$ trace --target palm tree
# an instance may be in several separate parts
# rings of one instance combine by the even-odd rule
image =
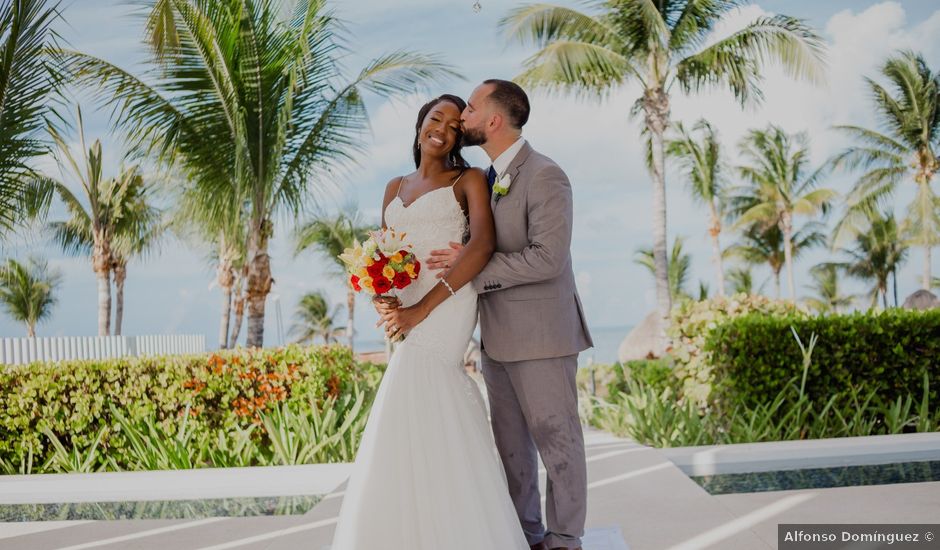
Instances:
[[[113,335],[122,335],[124,304],[124,286],[127,276],[127,265],[130,259],[144,256],[154,249],[169,225],[161,219],[163,211],[153,206],[148,196],[149,187],[144,184],[139,172],[136,176],[141,179],[131,187],[132,196],[127,200],[128,206],[115,229],[112,251],[112,268],[115,290],[115,314]]]
[[[841,268],[838,264],[830,263],[824,263],[813,267],[810,271],[814,281],[812,287],[816,292],[816,296],[805,300],[806,304],[812,309],[820,313],[839,313],[851,306],[854,301],[853,296],[841,294],[839,286],[839,272]]]
[[[691,299],[691,295],[684,289],[687,282],[691,265],[691,256],[683,251],[684,239],[680,236],[676,236],[671,251],[669,266],[669,293],[677,299]],[[652,248],[641,248],[635,254],[634,263],[644,266],[655,276],[655,262]]]
[[[906,260],[908,248],[900,239],[900,230],[893,214],[874,211],[870,214],[869,227],[856,235],[854,247],[842,251],[850,258],[841,264],[848,275],[873,284],[867,296],[871,298],[871,306],[876,307],[880,296],[884,308],[888,307],[887,295],[890,276],[894,276],[896,289],[896,273]],[[895,291],[895,305],[897,305],[897,297]]]
[[[57,303],[55,293],[61,281],[61,274],[56,270],[50,270],[45,260],[31,259],[25,264],[9,258],[5,265],[0,267],[0,300],[9,315],[15,320],[26,323],[28,337],[36,337],[35,327],[38,323],[46,319],[51,315],[53,306]]]
[[[888,80],[887,88],[870,78],[866,79],[883,132],[857,126],[845,125],[837,128],[860,143],[845,150],[833,159],[835,164],[865,170],[848,196],[846,215],[837,227],[834,247],[867,224],[869,214],[880,206],[884,207],[904,181],[913,181],[918,189],[903,221],[902,233],[914,244],[923,247],[925,257],[921,287],[930,290],[932,248],[940,243],[940,200],[931,187],[931,181],[940,168],[937,151],[940,140],[940,73],[931,71],[922,56],[910,51],[904,51],[886,60],[880,72]]]
[[[732,293],[736,294],[740,293],[751,294],[755,293],[754,286],[753,275],[751,269],[748,267],[740,267],[736,268],[732,268],[728,273],[728,278],[731,285]]]
[[[305,294],[299,302],[296,313],[297,322],[290,331],[298,336],[297,342],[301,343],[312,342],[319,337],[327,344],[338,340],[339,335],[343,332],[342,328],[335,327],[335,318],[338,313],[339,306],[331,307],[328,303],[322,292],[316,291]]]
[[[694,198],[709,207],[710,219],[709,234],[711,238],[719,295],[724,296],[726,292],[721,248],[719,236],[722,228],[720,219],[724,216],[723,199],[723,173],[724,166],[721,158],[720,147],[716,132],[708,122],[701,118],[692,129],[700,133],[702,139],[698,140],[679,122],[676,127],[679,138],[668,142],[666,149],[668,155],[678,160],[688,180]]]
[[[334,268],[332,272],[343,281],[347,291],[347,320],[346,333],[350,349],[354,349],[354,314],[356,293],[348,283],[344,263],[338,257],[345,249],[353,247],[355,241],[361,241],[365,239],[368,232],[378,228],[373,225],[364,223],[357,212],[340,213],[334,217],[318,217],[300,226],[295,233],[295,256],[308,248],[316,248],[331,260]]]
[[[51,70],[55,59],[45,54],[46,50],[57,38],[51,27],[59,16],[58,3],[44,0],[5,0],[0,3],[0,237],[21,219],[23,211],[21,204],[28,180],[34,176],[32,161],[48,152],[48,146],[40,136],[50,104],[47,98],[56,87],[55,80]]]
[[[344,81],[337,60],[348,51],[341,40],[339,23],[320,0],[295,0],[289,21],[280,17],[284,6],[272,0],[150,0],[146,33],[152,69],[146,81],[102,59],[76,52],[65,52],[69,72],[78,84],[99,88],[115,110],[115,120],[138,151],[158,153],[163,160],[176,162],[203,193],[233,196],[237,201],[222,200],[222,205],[240,204],[245,206],[248,325],[247,345],[262,346],[265,301],[273,282],[268,251],[278,215],[296,220],[314,194],[336,179],[330,171],[347,163],[367,142],[358,138],[368,129],[363,94],[369,91],[384,96],[414,92],[418,87],[442,77],[456,75],[434,57],[403,52],[390,53],[371,62],[351,81]]]
[[[662,320],[660,338],[664,348],[671,304],[667,262],[666,208],[664,138],[670,124],[670,93],[677,84],[686,95],[708,88],[730,89],[742,104],[761,99],[761,72],[766,64],[775,62],[783,66],[791,76],[821,80],[822,39],[802,21],[785,15],[762,17],[727,37],[713,42],[708,40],[716,26],[727,13],[741,4],[738,0],[622,0],[596,4],[600,9],[593,15],[570,8],[546,4],[531,4],[513,9],[500,24],[511,39],[524,43],[534,43],[540,50],[525,61],[525,71],[516,78],[520,83],[602,99],[629,81],[639,82],[644,92],[634,105],[633,114],[643,113],[653,185],[653,246],[658,309]]]
[[[188,187],[179,193],[177,199],[178,207],[174,213],[171,225],[178,236],[199,248],[207,243],[212,247],[207,259],[215,268],[215,282],[222,290],[222,304],[219,328],[219,348],[233,348],[239,334],[244,303],[241,290],[247,252],[246,217],[244,205],[238,204],[237,196],[233,193],[206,194],[198,187]],[[236,312],[236,323],[230,335],[230,325],[233,307]]]
[[[737,258],[751,265],[767,265],[770,269],[773,276],[775,287],[775,295],[778,299],[781,294],[781,286],[780,275],[785,263],[783,231],[776,225],[765,228],[758,223],[745,229],[742,234],[742,241],[726,249],[726,254],[731,257]],[[806,251],[814,247],[826,244],[825,227],[817,222],[809,222],[800,229],[795,231],[791,240],[792,257],[795,261]]]
[[[76,120],[81,156],[77,158],[62,135],[51,123],[47,129],[56,146],[55,156],[63,176],[67,174],[80,183],[80,193],[76,194],[62,181],[45,176],[32,179],[27,194],[27,209],[37,218],[46,218],[53,198],[57,196],[65,205],[70,217],[63,221],[51,221],[46,226],[54,241],[68,254],[89,255],[98,283],[98,335],[105,336],[110,334],[111,291],[110,278],[116,259],[127,258],[133,251],[132,241],[149,231],[156,213],[145,201],[146,185],[137,167],[122,168],[116,177],[105,179],[103,172],[103,155],[100,140],[96,140],[89,148],[86,144],[81,109],[78,107]]]
[[[807,174],[809,159],[808,139],[805,133],[790,135],[777,126],[771,125],[765,130],[751,130],[741,142],[742,155],[750,164],[739,167],[740,175],[751,184],[733,199],[735,213],[740,216],[737,222],[739,227],[755,224],[765,229],[775,225],[781,229],[789,295],[791,300],[796,300],[793,263],[794,217],[798,215],[811,216],[827,213],[831,200],[838,196],[836,191],[826,188],[815,189],[824,171],[820,169],[811,174]]]

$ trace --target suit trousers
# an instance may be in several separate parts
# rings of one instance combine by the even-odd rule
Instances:
[[[494,438],[506,473],[510,493],[526,537],[530,545],[544,541],[549,548],[576,548],[581,546],[586,514],[587,481],[583,433],[579,417],[576,386],[577,354],[554,358],[509,362],[495,361],[483,349],[482,368],[487,390]],[[547,530],[542,520],[538,470],[538,454],[542,459],[547,471],[546,499]]]

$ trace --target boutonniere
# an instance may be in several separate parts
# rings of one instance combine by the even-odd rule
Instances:
[[[508,174],[501,177],[498,177],[493,187],[493,191],[496,195],[495,201],[498,202],[501,197],[508,194],[511,183],[511,178]]]

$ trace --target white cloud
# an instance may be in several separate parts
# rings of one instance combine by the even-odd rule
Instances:
[[[636,323],[656,304],[651,276],[631,261],[634,249],[651,244],[651,188],[644,164],[639,120],[629,120],[628,112],[640,90],[628,86],[601,105],[532,93],[533,115],[525,134],[535,146],[558,161],[570,176],[575,192],[574,262],[590,323],[601,326]],[[818,87],[792,80],[777,69],[768,70],[763,88],[767,98],[761,106],[742,110],[729,93],[717,92],[687,98],[676,92],[672,107],[673,119],[691,122],[703,115],[713,122],[732,158],[735,144],[748,128],[777,123],[789,131],[808,131],[812,140],[812,157],[818,163],[846,144],[830,127],[835,123],[876,124],[861,77],[875,74],[886,55],[904,47],[922,51],[935,71],[940,67],[940,8],[916,21],[908,16],[913,5],[901,2],[859,2],[827,19],[820,29],[829,45],[827,83]],[[512,77],[531,50],[502,47],[503,39],[495,35],[496,21],[517,3],[509,0],[481,0],[483,12],[473,15],[470,0],[444,5],[432,0],[339,2],[338,6],[355,37],[355,51],[345,63],[352,70],[379,53],[399,48],[442,52],[468,79],[439,87],[466,96],[476,83],[492,75]],[[204,290],[212,275],[199,255],[173,244],[159,257],[133,267],[129,281],[128,325],[145,332],[161,331],[167,323],[179,330],[206,333],[214,343],[220,294]],[[360,166],[342,178],[365,217],[378,220],[383,185],[394,176],[411,170],[410,148],[415,114],[427,95],[417,93],[395,103],[369,99],[373,131]],[[75,48],[131,62],[139,54],[139,22],[120,16],[121,10],[94,9],[76,2],[71,9],[75,32],[68,35]],[[277,282],[285,328],[289,328],[294,305],[302,292],[322,287],[336,303],[343,300],[342,289],[325,274],[322,259],[309,254],[294,259],[289,244],[290,225],[279,225],[272,246],[272,268]],[[669,235],[683,234],[694,260],[690,287],[702,279],[714,287],[704,209],[690,199],[679,174],[669,172],[667,184]],[[95,298],[94,277],[86,263],[67,259],[68,273],[59,311],[48,329],[78,334],[94,333]],[[714,40],[767,12],[760,1],[739,10],[717,28]],[[915,288],[922,255],[916,250],[902,274],[901,297]],[[357,328],[364,335],[373,328],[375,313],[360,299]],[[827,256],[822,251],[799,262],[797,285],[807,284],[806,268]],[[108,123],[101,114],[89,117],[90,134],[104,134]],[[103,41],[92,22],[104,21],[120,35]],[[272,342],[276,324],[273,305],[269,301],[266,333]],[[851,184],[851,177],[839,174],[829,183],[844,192]],[[0,317],[0,333],[20,332],[21,328]],[[478,149],[468,154],[475,164],[487,163]],[[900,194],[896,204],[905,207],[911,193]],[[197,292],[181,297],[178,288],[193,288]],[[757,281],[766,279],[765,269],[754,272]]]

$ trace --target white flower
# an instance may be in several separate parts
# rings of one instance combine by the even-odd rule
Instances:
[[[508,193],[511,182],[511,176],[507,174],[497,179],[493,187],[493,192],[500,196],[504,196]]]

